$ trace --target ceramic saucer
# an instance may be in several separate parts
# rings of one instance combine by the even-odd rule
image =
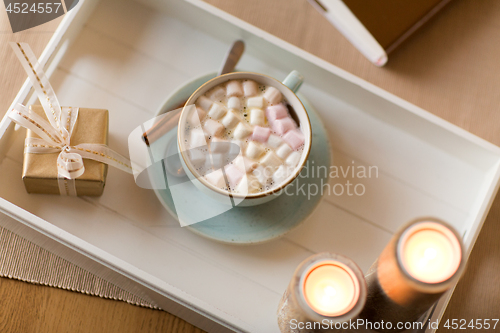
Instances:
[[[312,192],[320,193],[321,186],[328,183],[328,175],[323,172],[319,176],[316,171],[312,177],[312,167],[319,171],[318,167],[325,166],[329,171],[331,160],[331,152],[327,133],[317,113],[304,97],[299,92],[297,95],[301,100],[309,115],[313,134],[312,145],[307,164],[308,168],[304,168],[299,176],[290,184],[286,188],[286,193],[267,203],[249,207],[233,207],[218,215],[206,220],[184,227],[192,232],[216,241],[233,244],[254,244],[268,241],[282,236],[297,226],[307,218],[317,206],[322,198],[321,194],[314,195],[307,195]],[[176,208],[185,211],[193,211],[193,214],[201,214],[214,215],[214,211],[224,211],[225,205],[207,196],[196,188],[192,183],[184,187],[183,196],[186,200],[176,200],[175,206],[170,189],[155,190],[156,195],[165,208],[178,220]],[[159,115],[175,107],[184,101],[202,84],[215,76],[215,73],[210,73],[187,83],[170,95],[157,113]],[[177,139],[177,129],[174,129],[162,137],[162,141],[167,142]]]

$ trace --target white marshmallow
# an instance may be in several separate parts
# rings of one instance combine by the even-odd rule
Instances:
[[[224,169],[225,169],[226,176],[228,180],[229,185],[233,188],[235,188],[237,184],[238,184],[245,174],[244,172],[243,172],[233,164],[229,164],[227,165],[226,165]]]
[[[264,126],[265,124],[265,114],[263,110],[261,109],[255,108],[250,110],[250,124],[255,125]]]
[[[268,146],[272,148],[277,149],[283,142],[283,141],[279,136],[272,134],[271,134],[268,139],[267,143],[267,147]]]
[[[204,130],[211,136],[217,136],[221,134],[224,128],[223,125],[216,121],[212,119],[207,119],[205,122],[204,126]]]
[[[189,143],[190,147],[193,148],[207,145],[207,143],[205,137],[205,133],[199,128],[198,128],[191,130],[191,131]]]
[[[213,101],[217,102],[221,102],[225,96],[226,92],[225,89],[219,86],[220,87],[215,88],[210,95],[210,99]]]
[[[231,156],[237,155],[241,153],[242,155],[243,153],[243,152],[246,147],[246,142],[244,141],[237,140],[233,140],[232,139],[230,147],[228,154]]]
[[[221,169],[214,171],[207,174],[205,176],[208,182],[215,186],[219,188],[224,188],[227,186],[226,185],[223,174]]]
[[[253,130],[250,126],[246,125],[241,122],[235,127],[234,134],[233,133],[234,138],[239,140],[244,139],[250,135],[253,131]]]
[[[253,161],[248,158],[241,155],[239,155],[234,159],[233,163],[239,168],[246,173],[252,172],[253,170],[257,168],[258,164],[257,162]]]
[[[301,155],[299,152],[294,151],[288,156],[286,160],[286,164],[292,167],[298,166],[297,165],[300,159]]]
[[[210,156],[211,161],[213,169],[216,170],[220,169],[226,164],[227,164],[226,160],[226,156],[225,154],[217,153],[211,153]]]
[[[232,80],[228,82],[226,86],[227,95],[228,97],[235,96],[242,96],[243,94],[243,89],[240,81],[234,80]]]
[[[264,93],[264,97],[269,103],[273,105],[277,104],[282,101],[282,96],[281,92],[277,89],[273,87],[268,87]]]
[[[205,118],[206,114],[206,113],[202,108],[198,107],[194,108],[191,110],[187,120],[190,125],[194,127],[196,127],[200,125],[201,121]]]
[[[212,105],[213,103],[213,101],[208,98],[204,96],[201,96],[197,99],[196,104],[196,105],[202,108],[203,110],[208,111]]]
[[[293,150],[288,144],[284,143],[276,150],[276,154],[279,158],[284,159],[290,154]]]
[[[245,194],[256,193],[260,191],[261,187],[261,185],[256,177],[252,175],[245,175],[237,186],[236,191],[241,194]]]
[[[233,96],[228,99],[227,106],[230,109],[237,109],[237,110],[241,108],[241,101],[239,97]]]
[[[225,125],[223,126],[229,129],[233,128],[237,125],[240,120],[239,116],[232,110],[229,110],[222,120],[222,124]]]
[[[249,97],[254,96],[258,94],[258,83],[252,80],[248,80],[243,82],[243,86],[244,94],[245,97]]]
[[[252,173],[257,179],[260,184],[265,185],[268,183],[271,178],[273,173],[269,170],[264,167],[265,166],[259,165],[257,167]]]
[[[210,152],[213,153],[226,153],[229,151],[230,145],[228,141],[220,139],[216,137],[215,137],[211,140],[210,145]]]
[[[278,166],[282,164],[282,162],[280,158],[272,151],[270,151],[266,153],[266,154],[260,161],[261,164],[272,169],[274,171]]]
[[[264,104],[264,100],[262,96],[258,96],[256,97],[252,97],[247,99],[247,107],[250,108],[254,107],[257,108],[263,108]]]
[[[210,117],[217,120],[221,118],[226,114],[227,110],[223,105],[217,103],[213,103],[213,104],[210,109],[209,113],[208,113]]]
[[[261,146],[253,141],[250,141],[248,145],[245,152],[247,157],[256,160],[264,153],[265,149]]]
[[[273,175],[272,178],[275,185],[278,186],[283,183],[284,180],[288,177],[290,173],[289,172],[290,170],[286,167],[284,165],[280,165],[276,171]]]

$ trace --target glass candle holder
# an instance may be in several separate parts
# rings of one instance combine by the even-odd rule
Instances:
[[[303,261],[297,268],[280,302],[278,310],[278,322],[281,332],[291,332],[295,333],[310,332],[312,328],[319,332],[323,330],[331,331],[341,327],[342,323],[356,318],[365,305],[367,293],[366,283],[361,270],[353,261],[341,255],[326,252],[314,255]]]
[[[409,323],[417,321],[444,293],[457,283],[464,270],[464,248],[460,237],[454,229],[444,222],[435,218],[421,218],[408,224],[397,232],[382,252],[378,259],[372,266],[365,277],[368,287],[368,300],[365,307],[360,316],[370,322],[375,323],[385,322],[384,328],[375,329],[380,332],[398,332],[397,322]]]

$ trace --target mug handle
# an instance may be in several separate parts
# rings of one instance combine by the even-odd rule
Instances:
[[[297,71],[293,69],[287,76],[283,81],[282,83],[295,93],[297,92],[302,84],[304,79],[302,75]]]

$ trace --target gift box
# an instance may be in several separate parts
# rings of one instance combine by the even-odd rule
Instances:
[[[81,196],[100,196],[103,192],[107,175],[108,165],[98,161],[89,159],[83,159],[85,170],[83,174],[74,180],[62,179],[58,176],[57,161],[59,152],[49,153],[25,153],[24,157],[22,177],[27,191],[29,193],[60,194],[60,181],[64,182],[64,186],[68,187],[68,182],[73,181],[76,189],[76,195]],[[78,117],[71,135],[70,141],[72,146],[80,144],[96,144],[107,145],[108,137],[108,110],[101,109],[79,108]],[[48,121],[43,108],[39,105],[30,105],[29,110]],[[27,131],[27,139],[32,138],[41,138],[29,128]]]
[[[107,172],[108,164],[130,174],[134,173],[130,161],[107,146],[108,132],[108,111],[100,109],[88,109],[76,107],[61,107],[54,91],[42,68],[28,44],[22,43],[10,43],[21,64],[26,71],[41,104],[28,107],[20,103],[15,104],[13,109],[8,114],[9,119],[28,130],[24,148],[23,179],[27,193],[56,194],[74,196],[99,196],[103,193]]]

